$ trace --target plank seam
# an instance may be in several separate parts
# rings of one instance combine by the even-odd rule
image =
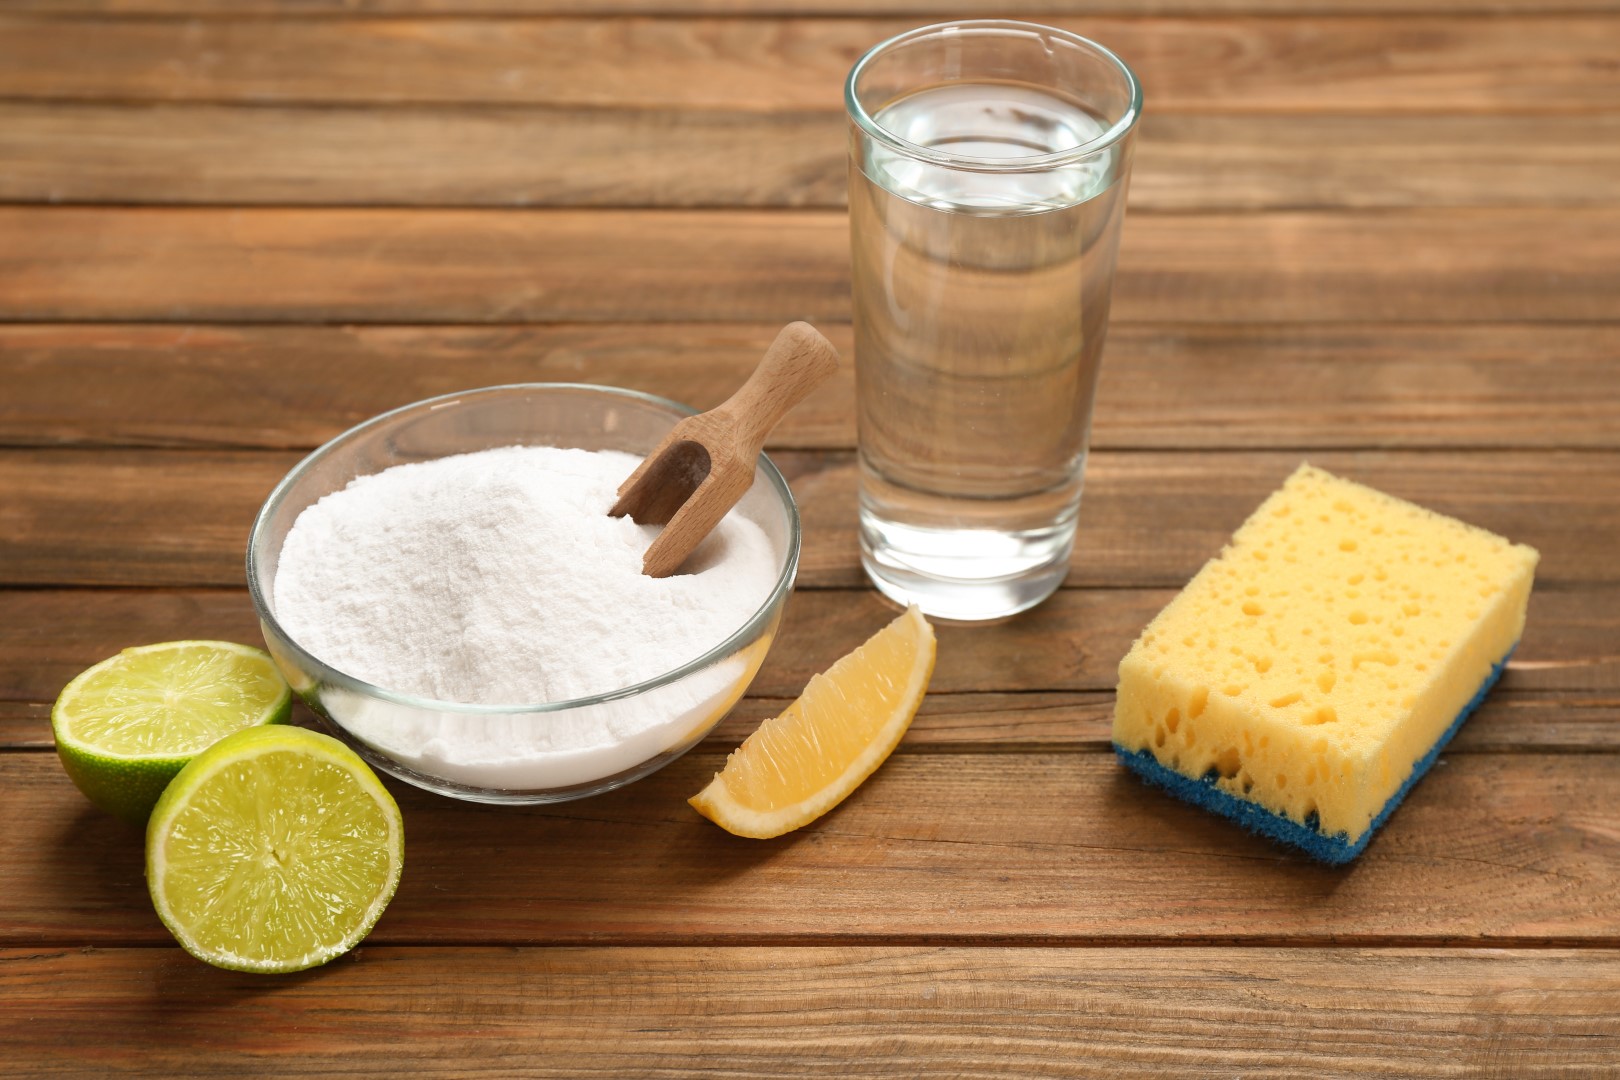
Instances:
[[[1527,452],[1589,455],[1620,454],[1620,445],[1494,442],[1401,444],[1393,443],[1320,442],[1306,446],[1284,443],[1209,444],[1188,442],[1176,444],[1093,441],[1090,452],[1168,455],[1189,454],[1298,453],[1304,455],[1334,453],[1438,454]],[[25,441],[0,436],[0,452],[150,452],[182,455],[216,453],[308,454],[322,444],[311,442],[289,443],[214,441],[147,441],[137,440]],[[855,446],[807,442],[768,443],[765,453],[854,455]]]
[[[608,313],[598,319],[562,318],[547,320],[469,322],[465,320],[334,317],[329,319],[294,318],[275,320],[193,316],[184,318],[154,316],[149,318],[98,316],[69,318],[24,314],[0,314],[0,327],[42,326],[151,327],[326,328],[447,328],[490,329],[533,327],[613,328],[623,326],[651,327],[756,326],[761,320],[718,321],[712,318],[678,322],[666,318],[646,319]],[[1581,327],[1603,329],[1620,325],[1620,310],[1611,318],[1570,318],[1552,317],[1488,322],[1465,317],[1450,320],[1385,318],[1364,321],[1307,319],[1297,321],[1257,319],[1212,323],[1207,320],[1123,320],[1109,324],[1114,327],[1149,326],[1161,329],[1183,329],[1205,327],[1292,330],[1330,326],[1367,327],[1371,326],[1451,328],[1501,325],[1525,328],[1552,327],[1560,329]],[[821,326],[849,326],[847,319],[811,316],[807,320]],[[155,206],[139,208],[151,211],[192,208]],[[61,208],[72,210],[89,209],[81,206]],[[1585,207],[1581,209],[1614,209],[1610,207]]]
[[[155,594],[169,592],[247,593],[245,576],[242,584],[234,585],[201,582],[193,584],[107,584],[91,582],[0,582],[0,592],[82,592]],[[1184,587],[1187,581],[1145,580],[1136,582],[1082,583],[1063,583],[1059,590],[1069,594],[1115,592],[1174,593]],[[1535,583],[1537,593],[1583,592],[1593,588],[1614,589],[1620,582],[1609,580],[1552,579]],[[799,584],[795,584],[795,592],[870,594],[882,598],[870,584]],[[1067,687],[1046,687],[1034,692],[1069,692]],[[899,611],[899,606],[885,600],[886,608]],[[1599,659],[1616,660],[1620,657],[1605,657]]]
[[[68,96],[19,90],[0,92],[0,106],[12,105],[72,109],[219,109],[299,112],[443,112],[518,116],[540,113],[634,114],[640,116],[703,116],[719,118],[834,121],[846,115],[839,109],[784,106],[743,107],[715,104],[659,105],[628,100],[618,103],[433,97],[380,99],[314,97],[267,100],[263,98],[207,96],[172,97],[90,93]],[[1620,107],[1570,103],[1539,105],[1495,104],[1434,109],[1415,99],[1412,105],[1387,105],[1377,108],[1333,109],[1318,105],[1260,104],[1201,105],[1188,103],[1150,113],[1153,118],[1202,117],[1322,117],[1332,120],[1502,118],[1620,118]]]
[[[470,4],[449,12],[440,10],[357,13],[353,10],[221,11],[209,6],[168,11],[148,11],[55,5],[51,11],[19,11],[5,17],[12,20],[72,25],[93,22],[170,23],[359,22],[389,23],[503,21],[533,23],[568,20],[602,22],[641,21],[674,22],[697,20],[738,23],[788,19],[807,22],[873,22],[909,19],[941,21],[950,17],[908,7],[885,7],[879,3],[848,11],[807,11],[791,6],[761,6],[744,13],[694,7],[686,10],[626,5],[601,14],[585,6],[540,13],[532,9]],[[1287,22],[1301,19],[1396,20],[1485,17],[1508,18],[1575,17],[1602,18],[1620,13],[1620,5],[1542,7],[1528,4],[1508,5],[1486,1],[1473,7],[1365,5],[1324,13],[1321,7],[1302,3],[1295,7],[1211,12],[1190,7],[1183,13],[1173,7],[1145,11],[1139,6],[1088,5],[1083,11],[1084,16],[1144,22],[1180,21],[1213,22],[1236,19]],[[1078,12],[1032,4],[1019,9],[1023,18],[1074,18]]]
[[[532,328],[589,330],[604,327],[604,321],[574,318],[476,321],[460,320],[433,320],[404,322],[336,321],[306,322],[246,318],[205,322],[188,319],[102,319],[24,318],[0,316],[0,324],[15,329],[60,329],[86,325],[108,328],[127,326],[132,328],[206,326],[224,325],[246,329],[350,328],[381,329],[392,327],[479,331]],[[1426,327],[1436,330],[1453,329],[1459,321],[1411,319],[1402,321],[1346,319],[1212,321],[1208,319],[1161,319],[1111,318],[1109,328],[1139,331],[1171,330],[1237,334],[1245,330],[1362,330],[1395,324],[1403,328]],[[607,326],[630,324],[642,329],[664,327],[684,329],[713,328],[717,329],[754,328],[762,332],[762,343],[781,323],[767,319],[712,319],[681,321],[665,319],[608,321]],[[1541,328],[1545,321],[1520,319],[1476,319],[1465,322],[1475,329]],[[1613,318],[1560,320],[1560,326],[1569,328],[1608,329],[1620,323],[1620,314]],[[816,325],[846,329],[854,325],[848,317],[814,319]]]
[[[1195,948],[1361,950],[1365,949],[1487,951],[1502,950],[1620,952],[1620,937],[1477,937],[1357,935],[1227,937],[1203,935],[1165,937],[930,935],[885,934],[789,935],[778,937],[759,935],[718,936],[701,934],[683,938],[653,937],[486,939],[470,942],[453,939],[411,938],[367,940],[346,955],[350,963],[362,958],[365,949],[403,949],[510,950],[635,948],[640,949],[776,948],[807,949],[840,948],[1014,949],[1028,950],[1073,949],[1188,949]],[[181,951],[173,941],[149,939],[111,939],[92,942],[70,939],[11,937],[0,933],[0,949],[30,949],[86,953],[124,949]]]

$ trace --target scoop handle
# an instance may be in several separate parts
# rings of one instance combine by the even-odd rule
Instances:
[[[747,381],[729,398],[710,413],[717,419],[725,419],[734,433],[736,449],[742,461],[751,461],[761,450],[767,437],[784,415],[836,372],[839,366],[838,351],[825,337],[807,323],[797,320],[781,330]]]

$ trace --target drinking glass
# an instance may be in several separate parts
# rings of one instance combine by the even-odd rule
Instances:
[[[1029,608],[1053,593],[1066,574],[1072,550],[1141,93],[1133,72],[1106,48],[1069,32],[1015,21],[975,19],[911,30],[874,47],[855,64],[845,85],[850,137],[850,204],[860,477],[860,541],[864,568],[881,592],[932,615],[961,621],[996,618]]]

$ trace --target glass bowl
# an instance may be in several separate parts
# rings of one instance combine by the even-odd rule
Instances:
[[[586,797],[633,782],[675,759],[705,737],[746,691],[774,639],[797,570],[801,536],[799,513],[784,478],[764,454],[757,461],[754,484],[736,509],[762,526],[780,556],[775,586],[761,607],[726,640],[674,671],[609,693],[541,704],[477,705],[433,700],[379,687],[335,669],[307,651],[276,622],[272,587],[284,539],[302,510],[357,478],[400,464],[507,446],[536,445],[648,453],[689,408],[661,398],[616,388],[568,384],[524,384],[488,388],[431,398],[381,415],[335,437],[296,465],[270,495],[253,524],[247,555],[247,579],[266,645],[294,690],[331,730],[376,767],[413,785],[451,797],[486,803],[543,803]],[[634,733],[622,740],[578,750],[545,750],[534,741],[562,717]],[[452,737],[462,731],[513,747],[509,755],[472,755]]]

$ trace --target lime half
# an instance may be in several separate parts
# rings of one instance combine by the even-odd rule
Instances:
[[[51,713],[57,751],[70,778],[93,803],[128,820],[143,824],[167,784],[196,755],[222,737],[247,727],[284,722],[291,712],[291,692],[270,657],[261,650],[222,641],[179,641],[127,649],[83,672],[64,688]]]
[[[158,916],[190,954],[215,966],[251,972],[291,972],[323,964],[349,950],[368,933],[396,891],[403,862],[403,824],[397,805],[369,767],[350,748],[327,736],[292,726],[249,729],[221,740],[186,766],[164,793],[147,824],[147,879]]]

